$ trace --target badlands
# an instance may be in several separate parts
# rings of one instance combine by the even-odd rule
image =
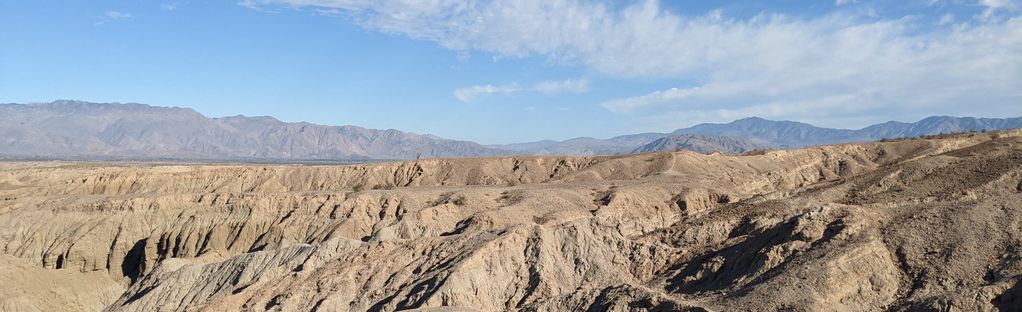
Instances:
[[[1022,308],[1022,130],[723,155],[676,151],[606,157],[509,157],[442,159],[354,165],[301,165],[57,162],[0,162],[0,311],[389,311],[415,309],[426,311],[1016,311]]]

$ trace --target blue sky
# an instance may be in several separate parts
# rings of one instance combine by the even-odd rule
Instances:
[[[1022,4],[1019,0],[795,1],[589,1],[555,0],[488,1],[334,0],[160,1],[97,0],[93,1],[0,1],[0,102],[23,103],[70,99],[190,107],[209,116],[270,115],[283,120],[396,129],[488,143],[503,143],[584,136],[603,137],[649,131],[669,131],[703,122],[722,122],[750,116],[803,121],[823,126],[854,128],[889,120],[912,121],[934,114],[989,117],[1022,116]]]

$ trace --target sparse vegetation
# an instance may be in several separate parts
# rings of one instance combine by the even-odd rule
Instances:
[[[458,206],[464,206],[466,203],[467,205],[467,200],[465,196],[460,194],[459,194],[452,199],[451,202],[452,203]]]
[[[372,189],[375,190],[392,190],[396,187],[393,183],[387,182],[386,183],[374,185]]]
[[[430,205],[435,206],[445,204],[453,204],[459,206],[463,206],[467,204],[467,199],[465,195],[461,194],[457,194],[450,192],[442,195],[435,201]]]
[[[741,156],[753,156],[764,155],[771,150],[769,149],[755,149],[738,155]]]

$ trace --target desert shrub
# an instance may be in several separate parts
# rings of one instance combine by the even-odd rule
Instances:
[[[441,195],[438,199],[431,203],[432,206],[435,206],[443,204],[453,204],[459,206],[464,206],[467,202],[467,198],[463,195],[460,194],[456,195],[452,192],[448,192]]]
[[[389,182],[382,184],[378,184],[372,187],[374,188],[371,189],[376,190],[391,190],[395,188],[395,185]]]
[[[770,149],[756,149],[738,155],[743,156],[754,156],[763,155],[768,154],[766,153],[770,151]]]
[[[451,199],[451,203],[452,203],[458,206],[464,206],[467,202],[466,196],[458,194],[460,195],[458,195]]]

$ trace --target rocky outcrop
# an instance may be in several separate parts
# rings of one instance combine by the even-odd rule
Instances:
[[[612,157],[513,157],[427,160],[342,166],[284,165],[92,164],[56,162],[13,162],[0,164],[0,274],[0,308],[7,310],[212,311],[234,310],[325,311],[388,311],[409,309],[494,310],[689,310],[836,310],[843,311],[933,309],[992,310],[1015,305],[1022,276],[1022,207],[1017,189],[1022,170],[1022,132],[1009,132],[878,143],[830,146],[732,156],[699,154],[685,151]]]

